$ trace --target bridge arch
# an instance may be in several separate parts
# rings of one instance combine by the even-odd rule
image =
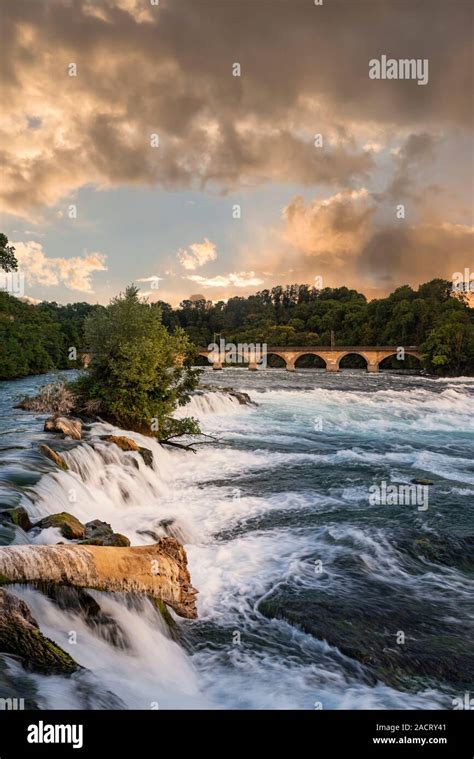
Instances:
[[[422,368],[421,356],[418,352],[406,350],[405,353],[405,357],[410,357],[409,361],[397,359],[397,353],[394,352],[384,356],[378,363],[379,370],[398,369],[402,370],[405,369],[418,369]]]
[[[282,353],[277,351],[273,351],[269,349],[266,355],[267,362],[267,366],[274,368],[287,368],[287,357]],[[275,357],[280,360],[276,362],[270,361],[270,357]]]
[[[337,370],[346,368],[343,365],[341,368],[341,363],[346,357],[351,356],[356,356],[361,358],[365,364],[365,367],[368,371],[369,364],[371,363],[368,356],[364,353],[360,351],[349,350],[349,351],[344,352],[339,355],[337,361]],[[364,368],[363,366],[354,368]]]
[[[201,351],[196,355],[196,357],[194,361],[194,365],[197,366],[203,367],[205,366],[210,367],[211,363],[209,362],[207,352]]]
[[[304,368],[327,369],[327,362],[318,352],[309,350],[309,351],[300,353],[295,360],[294,363],[295,368]],[[309,363],[311,366],[304,366],[305,363]],[[307,361],[311,357],[314,361]]]

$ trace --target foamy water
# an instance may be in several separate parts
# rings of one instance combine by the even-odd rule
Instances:
[[[202,708],[314,708],[319,701],[326,708],[449,708],[454,686],[430,675],[404,685],[385,682],[366,665],[339,650],[318,632],[317,613],[310,625],[304,623],[305,604],[310,615],[327,597],[363,610],[368,598],[378,607],[387,593],[401,607],[413,602],[429,620],[438,612],[458,630],[472,621],[472,583],[459,566],[435,563],[406,552],[405,541],[413,536],[472,531],[472,507],[474,419],[469,406],[474,385],[468,377],[455,382],[401,377],[375,377],[355,372],[333,377],[304,371],[291,375],[275,370],[255,373],[228,369],[218,378],[209,371],[204,378],[248,392],[259,407],[247,407],[215,391],[194,397],[185,412],[199,419],[204,431],[213,437],[194,454],[162,447],[138,434],[125,433],[153,452],[154,468],[147,467],[138,454],[125,453],[100,438],[116,428],[95,423],[79,446],[66,444],[64,455],[70,471],[58,472],[31,453],[36,481],[15,487],[16,502],[25,506],[33,519],[66,510],[84,522],[99,518],[129,537],[134,546],[153,542],[159,535],[174,534],[185,543],[193,584],[199,589],[197,622],[177,620],[181,636],[175,641],[149,601],[92,592],[124,644],[120,647],[109,640],[102,626],[89,626],[79,614],[63,609],[36,590],[14,587],[30,606],[44,633],[68,651],[85,670],[69,678],[26,675],[37,690],[38,704],[44,708]],[[370,509],[367,500],[368,485],[383,478],[396,482],[409,482],[417,476],[434,480],[426,515],[408,507]],[[36,534],[16,532],[15,542],[64,542],[55,529]],[[6,473],[21,471],[22,459],[6,455]],[[18,663],[8,660],[11,678],[18,677]],[[36,447],[42,420],[38,419],[31,445]],[[324,574],[315,576],[315,561],[322,561]],[[77,643],[69,644],[70,630],[77,632]]]

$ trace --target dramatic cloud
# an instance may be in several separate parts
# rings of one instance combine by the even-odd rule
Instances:
[[[413,223],[394,219],[388,222],[380,211],[383,200],[363,189],[338,193],[328,198],[318,199],[305,203],[301,197],[295,197],[283,211],[281,225],[274,228],[258,256],[262,266],[271,261],[275,270],[272,280],[275,285],[285,281],[314,283],[316,277],[322,278],[323,286],[350,286],[363,291],[371,297],[382,296],[401,284],[415,285],[439,277],[451,280],[453,273],[471,267],[474,238],[474,226],[446,222],[441,219],[420,219]]]
[[[161,0],[158,7],[135,0],[17,0],[4,6],[2,13],[3,71],[0,163],[3,176],[0,200],[6,210],[25,215],[55,202],[88,182],[102,187],[124,185],[160,185],[166,188],[207,188],[223,192],[267,181],[313,185],[324,183],[342,189],[364,182],[394,130],[421,132],[468,127],[472,108],[472,13],[468,2],[448,3],[443,0],[416,0],[416,8],[391,0],[369,3],[352,3],[336,0],[318,7],[308,0],[283,0],[245,4],[237,0]],[[429,59],[429,83],[422,88],[411,80],[373,81],[368,77],[368,61],[383,54]],[[232,76],[232,66],[238,61],[242,76]],[[315,134],[323,135],[323,146],[315,146]]]
[[[180,249],[177,254],[178,259],[183,267],[188,270],[194,270],[217,258],[216,245],[205,238],[204,243],[194,243],[189,246],[189,249]]]
[[[415,285],[439,277],[451,280],[455,272],[462,271],[471,264],[474,247],[474,227],[465,225],[456,225],[449,223],[426,223],[403,228],[391,226],[373,230],[373,234],[359,254],[357,271],[361,280],[384,292],[392,290],[401,283]]]
[[[368,190],[364,188],[357,191],[342,192],[322,200],[317,199],[306,205],[302,197],[296,196],[283,211],[283,217],[286,223],[283,230],[283,237],[291,246],[296,248],[306,255],[315,257],[321,262],[325,262],[334,267],[347,263],[348,258],[356,253],[370,234],[372,219],[375,209],[370,203]]]
[[[256,276],[254,271],[247,272],[241,271],[224,275],[220,275],[208,278],[198,275],[191,275],[187,278],[203,287],[226,288],[226,287],[247,288],[251,286],[258,286],[262,284],[264,280]]]
[[[14,242],[20,273],[25,275],[29,285],[53,286],[63,284],[69,289],[89,293],[93,293],[91,278],[95,271],[107,271],[105,255],[99,252],[88,253],[81,257],[63,258],[47,257],[43,251],[43,245],[34,241]]]

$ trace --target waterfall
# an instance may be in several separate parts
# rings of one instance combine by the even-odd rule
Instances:
[[[241,410],[242,406],[236,398],[225,394],[221,392],[206,392],[206,393],[194,395],[186,406],[178,409],[175,413],[176,418],[180,418],[190,416],[200,419],[211,413],[214,414],[234,414]]]

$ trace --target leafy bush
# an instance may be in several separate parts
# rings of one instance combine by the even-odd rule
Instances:
[[[177,407],[186,404],[198,383],[199,371],[191,368],[192,348],[188,338],[180,328],[171,335],[161,322],[161,310],[140,299],[137,287],[129,286],[125,293],[113,299],[108,307],[100,310],[85,320],[85,335],[91,357],[88,372],[72,385],[80,400],[80,406],[95,403],[102,417],[126,429],[132,429],[147,435],[155,434],[161,441],[184,434],[195,434],[200,431],[196,420],[188,418],[176,420],[172,416]]]

